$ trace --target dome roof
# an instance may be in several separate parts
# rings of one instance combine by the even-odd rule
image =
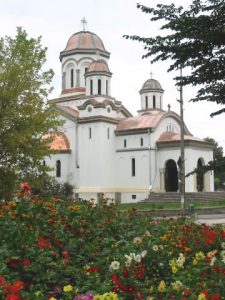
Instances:
[[[106,52],[107,52],[101,39],[95,34],[91,32],[87,31],[82,31],[74,34],[70,37],[64,50],[65,51],[73,50],[78,49],[93,49],[100,50]]]
[[[146,91],[151,91],[151,90],[155,91],[159,91],[163,92],[164,91],[161,86],[161,85],[157,80],[153,79],[149,79],[145,81],[140,91],[140,93]]]
[[[86,72],[86,73],[93,72],[106,72],[110,73],[110,71],[106,62],[102,60],[98,60],[93,62],[89,65],[89,66]]]
[[[48,138],[51,137],[52,139],[52,140],[49,144],[49,148],[53,150],[62,151],[66,151],[70,150],[70,145],[69,141],[67,137],[64,133],[60,132],[50,132],[44,136],[44,138]]]

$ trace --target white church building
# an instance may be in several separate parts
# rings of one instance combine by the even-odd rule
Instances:
[[[65,48],[60,54],[60,59],[62,67],[62,91],[59,98],[50,100],[59,114],[59,118],[64,121],[58,132],[50,132],[55,137],[50,147],[56,149],[57,153],[46,159],[45,163],[54,169],[50,174],[61,182],[67,182],[73,185],[76,193],[84,199],[96,198],[103,193],[108,197],[123,202],[137,202],[148,197],[149,192],[179,192],[179,169],[178,162],[180,155],[180,118],[178,114],[163,107],[163,97],[164,91],[159,81],[151,78],[146,80],[139,91],[140,97],[140,108],[134,117],[123,105],[121,101],[116,100],[111,94],[111,84],[112,74],[108,66],[110,54],[105,48],[101,39],[94,33],[85,30],[73,34],[69,39]],[[184,125],[185,155],[185,170],[186,174],[192,171],[198,166],[206,164],[213,159],[213,149],[212,145],[201,139],[192,136],[188,129]],[[191,175],[185,179],[186,192],[207,191],[214,191],[214,177],[211,171],[202,176]]]

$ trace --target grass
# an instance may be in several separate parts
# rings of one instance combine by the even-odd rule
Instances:
[[[166,209],[164,210],[173,209],[180,209],[180,203],[160,203],[156,204],[148,203],[126,203],[122,204],[118,204],[117,203],[116,208],[120,210],[125,210],[134,209],[132,208],[139,210],[157,210]],[[192,202],[195,208],[202,208],[225,207],[225,199],[220,199],[222,200],[209,201],[208,203],[202,204],[197,200]]]

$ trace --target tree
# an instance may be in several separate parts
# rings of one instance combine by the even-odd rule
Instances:
[[[43,158],[51,153],[48,146],[49,139],[43,139],[43,135],[51,129],[56,128],[59,124],[57,116],[50,108],[46,101],[51,89],[49,85],[53,76],[53,70],[43,71],[42,69],[46,59],[46,48],[42,48],[40,37],[36,39],[27,37],[27,33],[21,28],[17,28],[17,33],[15,38],[7,37],[0,39],[0,150],[0,196],[12,190],[17,180],[21,181],[42,174],[46,169],[42,162]]]
[[[224,105],[225,103],[225,86],[224,82],[225,74],[225,70],[224,66],[225,60],[225,27],[224,22],[225,8],[225,4],[224,0],[194,0],[187,10],[182,7],[177,7],[173,4],[169,5],[158,4],[156,8],[149,7],[139,4],[137,6],[142,12],[151,14],[151,21],[163,21],[161,28],[166,34],[162,36],[150,37],[141,37],[134,35],[133,36],[125,35],[125,38],[139,41],[144,43],[144,47],[147,52],[142,58],[151,57],[152,63],[162,60],[162,61],[170,59],[171,63],[168,71],[176,70],[187,67],[189,71],[189,75],[182,77],[182,82],[179,76],[176,77],[177,85],[186,85],[190,84],[195,86],[201,85],[195,97],[191,101],[209,101]],[[225,108],[222,108],[217,111],[212,113],[211,116],[225,112]]]

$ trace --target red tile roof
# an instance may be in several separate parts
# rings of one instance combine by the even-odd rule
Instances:
[[[160,136],[158,140],[157,141],[158,143],[163,142],[176,142],[180,141],[180,134],[171,132],[163,132]],[[192,136],[188,135],[184,135],[184,140],[187,141],[192,141],[205,142],[205,143],[207,142],[199,138]]]
[[[50,149],[55,150],[63,151],[68,150],[70,150],[70,145],[69,141],[67,137],[64,133],[58,132],[50,132],[43,137],[45,138],[51,137],[53,138],[49,145]]]

